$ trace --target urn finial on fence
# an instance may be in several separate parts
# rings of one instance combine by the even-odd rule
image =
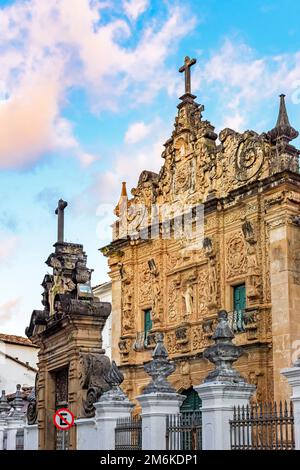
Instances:
[[[233,368],[233,364],[243,353],[242,348],[233,344],[232,340],[234,336],[228,321],[228,314],[224,309],[218,312],[218,323],[212,338],[215,342],[215,345],[209,347],[204,351],[203,356],[215,365],[215,369],[205,378],[204,382],[219,382],[242,383],[246,382],[237,370]]]
[[[8,402],[7,398],[5,394],[5,390],[2,390],[2,393],[0,399],[0,415],[6,415],[10,409],[10,406]]]
[[[170,361],[167,351],[163,342],[163,333],[156,333],[156,346],[153,352],[152,356],[152,360],[145,363],[144,365],[144,369],[148,375],[152,378],[151,382],[145,387],[142,393],[143,395],[151,393],[155,393],[159,392],[164,393],[176,393],[175,389],[171,385],[166,378],[170,375],[175,371],[176,367],[174,362]]]

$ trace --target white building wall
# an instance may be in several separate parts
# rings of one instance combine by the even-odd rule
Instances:
[[[27,385],[28,386],[34,386],[36,373],[30,369],[27,368],[25,364],[23,365],[5,356],[5,354],[16,358],[24,363],[28,362],[31,367],[37,368],[37,357],[38,349],[28,346],[11,344],[1,341],[0,342],[0,391],[5,390],[7,394],[14,393],[16,389],[16,384],[21,384],[21,386]]]
[[[112,349],[112,321],[113,313],[112,311],[109,317],[108,317],[104,328],[102,334],[103,347],[106,351],[106,355],[111,359]],[[112,299],[111,282],[106,283],[102,284],[93,288],[94,295],[99,298],[100,301],[112,303]]]

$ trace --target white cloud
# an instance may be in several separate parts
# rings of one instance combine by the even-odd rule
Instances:
[[[14,253],[16,249],[18,241],[18,237],[16,236],[9,236],[0,240],[0,260],[1,264],[5,261],[9,259]]]
[[[239,129],[250,120],[254,112],[262,108],[268,99],[276,99],[278,94],[283,93],[292,95],[295,90],[295,85],[300,77],[300,52],[275,56],[267,56],[259,57],[257,52],[244,43],[237,41],[226,39],[221,49],[213,53],[202,69],[198,70],[195,82],[201,84],[201,88],[207,89],[213,93],[214,101],[218,103],[218,107],[223,116],[222,126],[232,123]]]
[[[3,322],[7,322],[14,318],[15,317],[19,310],[20,306],[20,296],[0,304],[0,318],[2,326],[3,328]]]
[[[142,122],[137,122],[130,124],[127,131],[126,130],[125,138],[125,142],[131,144],[137,143],[138,142],[142,140],[150,134],[152,127],[150,123],[150,125],[146,125],[145,123],[141,121]]]
[[[141,14],[145,12],[149,5],[149,0],[124,0],[123,3],[123,7],[126,14],[129,18],[135,21]]]
[[[163,87],[169,93],[174,92],[176,80],[174,72],[167,69],[166,62],[171,52],[175,51],[179,40],[191,31],[195,23],[192,17],[187,17],[186,8],[172,7],[166,15],[142,31],[136,31],[123,19],[112,15],[110,21],[102,21],[102,11],[109,5],[96,0],[57,0],[53,2],[42,2],[38,0],[27,0],[0,9],[0,36],[1,46],[0,67],[2,71],[0,114],[0,167],[8,168],[21,167],[34,163],[45,152],[51,150],[68,151],[85,163],[92,160],[81,147],[68,120],[62,117],[62,109],[66,105],[69,89],[83,88],[89,96],[92,108],[98,112],[106,108],[117,109],[120,102],[135,94],[137,103],[148,101]],[[133,17],[146,6],[142,2],[127,2]],[[137,39],[134,47],[125,44],[135,34]],[[8,99],[3,101],[3,92]]]

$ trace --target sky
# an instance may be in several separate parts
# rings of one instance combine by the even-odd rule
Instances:
[[[119,198],[122,181],[126,181],[129,189],[136,185],[139,174],[145,169],[158,172],[162,163],[161,155],[163,144],[171,134],[179,97],[183,92],[183,76],[177,72],[187,54],[198,59],[192,71],[192,90],[205,107],[203,117],[213,124],[219,133],[225,126],[240,131],[252,129],[258,132],[268,131],[275,125],[278,111],[278,95],[285,92],[291,125],[300,130],[300,3],[296,0],[171,0],[0,0],[0,308],[0,332],[23,335],[33,309],[41,308],[41,281],[49,268],[44,264],[56,239],[56,217],[54,213],[59,197],[67,200],[69,204],[65,212],[65,240],[83,244],[88,256],[88,266],[94,269],[92,284],[96,285],[109,279],[107,261],[98,249],[110,242],[114,208]]]

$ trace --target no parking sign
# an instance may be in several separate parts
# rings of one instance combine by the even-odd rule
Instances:
[[[57,410],[53,417],[54,424],[57,428],[57,429],[66,431],[71,428],[74,424],[75,417],[71,411],[65,408],[60,408],[62,409]]]

